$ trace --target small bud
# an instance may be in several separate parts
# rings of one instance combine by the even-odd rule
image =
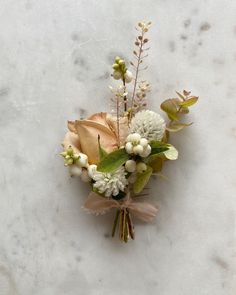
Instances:
[[[118,63],[120,64],[118,65],[125,65],[125,61],[121,59],[120,59]]]
[[[114,70],[118,70],[119,69],[119,65],[116,63],[117,64],[113,64],[112,67]]]
[[[66,157],[67,153],[64,151],[65,152],[61,152],[60,155],[64,157]]]
[[[73,151],[72,147],[69,147],[67,150],[67,154],[71,156],[72,154],[73,156]]]
[[[143,41],[145,43],[147,43],[149,41],[146,37]]]
[[[137,40],[135,43],[136,46],[139,46],[140,44]]]
[[[120,57],[118,55],[115,59],[115,62],[118,63],[120,59]]]
[[[144,38],[142,36],[138,36],[138,38],[140,41]]]
[[[68,161],[67,159],[65,164],[70,165],[74,164],[73,163],[73,159],[71,158],[68,159]]]

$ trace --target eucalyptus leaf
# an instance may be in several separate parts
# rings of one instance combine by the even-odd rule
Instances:
[[[122,148],[114,151],[106,156],[106,157],[102,159],[100,163],[98,164],[97,169],[98,171],[108,173],[113,172],[119,168],[128,160],[129,156],[126,152],[124,148]]]
[[[180,100],[172,98],[174,99],[168,99],[164,101],[161,105],[161,109],[165,112],[167,113],[168,117],[172,120],[178,121],[179,119],[177,114],[179,109],[179,101]]]
[[[178,152],[176,148],[174,146],[170,145],[169,144],[169,149],[163,153],[167,159],[172,160],[176,160],[178,157]]]
[[[147,170],[146,171],[142,173],[138,173],[137,178],[134,184],[133,185],[133,189],[134,193],[138,194],[139,193],[140,193],[148,182],[152,174],[153,170],[150,166],[147,166]]]
[[[165,128],[169,131],[172,132],[177,132],[188,126],[189,126],[193,123],[186,124],[182,123],[175,123],[177,124],[173,124]]]
[[[193,105],[197,102],[198,98],[199,97],[194,96],[192,97],[191,97],[184,101],[179,103],[179,105],[185,107],[189,107]]]

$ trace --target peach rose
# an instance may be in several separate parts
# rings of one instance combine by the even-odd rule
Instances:
[[[63,145],[66,150],[70,145],[76,153],[81,152],[87,155],[89,163],[95,164],[99,162],[99,155],[98,136],[100,136],[100,142],[102,147],[105,151],[109,153],[118,148],[119,145],[118,140],[118,135],[116,123],[116,119],[109,114],[100,112],[102,113],[97,113],[84,120],[68,121],[68,128],[70,131],[66,134]],[[120,130],[120,141],[123,141],[124,135],[126,128],[127,124],[124,124],[124,120],[121,118],[121,125],[122,133]]]

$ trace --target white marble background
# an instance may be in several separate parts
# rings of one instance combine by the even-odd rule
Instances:
[[[233,295],[236,291],[236,240],[235,225],[236,203],[236,155],[235,151],[236,139],[236,2],[232,0],[144,0],[113,1],[109,0],[0,0],[0,175],[0,295],[141,295],[148,294],[171,295]],[[152,47],[149,59],[149,71],[145,73],[153,85],[150,104],[157,111],[161,101],[173,95],[175,90],[190,89],[200,96],[199,104],[193,108],[189,120],[196,122],[192,127],[172,137],[172,142],[179,149],[180,155],[178,162],[168,164],[164,171],[168,179],[153,182],[152,196],[160,204],[160,212],[154,224],[148,225],[136,224],[136,241],[125,245],[110,237],[112,214],[96,218],[86,214],[80,209],[88,191],[86,186],[69,177],[58,154],[61,150],[60,143],[66,130],[66,120],[77,118],[80,108],[87,109],[91,113],[108,109],[110,77],[110,66],[114,56],[118,54],[130,59],[135,34],[134,25],[141,19],[152,20],[154,24],[150,34]]]

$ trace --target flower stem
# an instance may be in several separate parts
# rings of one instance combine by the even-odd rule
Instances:
[[[124,112],[127,112],[127,97],[125,94],[124,99]],[[124,94],[126,91],[126,87],[125,78],[123,78]]]
[[[119,218],[120,214],[120,210],[117,210],[114,221],[112,231],[112,237],[114,237],[116,230]]]
[[[117,129],[117,134],[118,148],[120,147],[120,120],[119,116],[120,118],[119,109],[119,100],[117,96],[116,107],[116,113]]]
[[[144,31],[142,29],[142,35],[141,35],[142,37],[140,41],[139,51],[137,59],[136,73],[135,75],[134,86],[132,95],[131,104],[131,110],[133,107],[133,105],[136,92],[137,83],[139,71],[139,67],[141,62],[141,57],[143,50],[143,43],[144,45],[143,39],[144,35]]]

